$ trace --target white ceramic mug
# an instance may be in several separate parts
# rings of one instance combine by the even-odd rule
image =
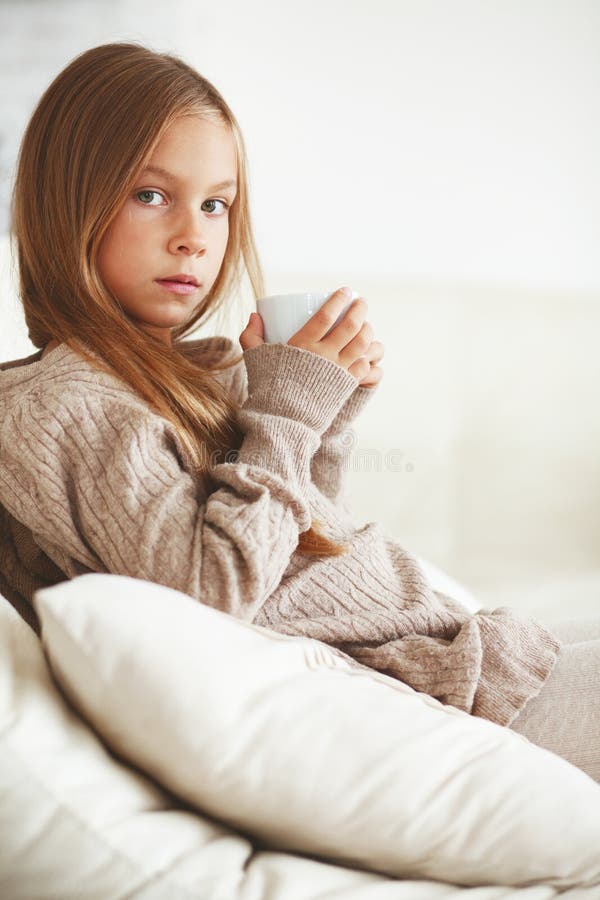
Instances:
[[[335,291],[327,292],[302,292],[279,295],[273,295],[257,299],[257,310],[264,322],[264,339],[266,343],[286,343],[312,316]],[[348,300],[339,316],[327,333],[342,319],[351,303],[360,295],[353,290],[352,300]]]

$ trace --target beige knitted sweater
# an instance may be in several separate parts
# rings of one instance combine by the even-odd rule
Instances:
[[[539,693],[556,660],[560,643],[541,623],[520,617],[505,607],[472,615],[452,599],[431,589],[416,559],[372,521],[357,529],[344,500],[343,483],[352,422],[375,390],[361,387],[344,368],[311,352],[284,344],[265,344],[244,352],[240,363],[215,375],[241,404],[239,420],[245,437],[234,461],[220,463],[211,470],[218,488],[206,497],[192,475],[185,452],[174,429],[119,379],[99,371],[63,343],[42,359],[40,353],[3,365],[0,374],[0,588],[35,628],[37,623],[29,602],[35,588],[90,572],[109,572],[163,583],[238,618],[288,634],[309,636],[336,647],[359,663],[381,670],[461,710],[509,726],[528,699]],[[314,516],[328,536],[349,543],[349,551],[340,557],[314,558],[296,552],[299,533],[308,529]],[[240,352],[228,338],[206,338],[186,343],[184,351],[203,364]]]

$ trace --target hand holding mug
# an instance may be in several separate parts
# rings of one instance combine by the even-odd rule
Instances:
[[[355,377],[361,386],[371,387],[378,383],[382,376],[382,369],[374,364],[382,360],[384,348],[380,341],[375,341],[372,327],[366,319],[368,309],[366,299],[357,296],[346,310],[342,318],[338,321],[340,315],[349,298],[341,288],[334,293],[306,323],[298,332],[289,339],[288,344],[310,350],[335,362]]]
[[[287,340],[288,344],[308,350],[331,360],[350,372],[362,387],[374,387],[382,378],[384,372],[378,364],[384,356],[384,348],[381,342],[373,339],[373,329],[366,320],[367,304],[364,298],[357,296],[355,300],[350,302],[352,292],[348,289],[339,289],[326,299],[313,315]],[[307,315],[301,311],[309,307],[315,295],[305,294],[272,298],[278,303],[270,307],[262,300],[263,309],[270,313],[274,309],[278,311],[280,316],[288,312],[288,307],[283,305],[283,300],[296,305],[289,309],[290,321]],[[252,313],[249,323],[238,339],[244,351],[265,342],[265,326],[259,313]],[[299,300],[301,304],[299,314],[298,305]]]

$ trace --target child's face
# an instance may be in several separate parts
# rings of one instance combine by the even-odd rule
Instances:
[[[99,272],[105,284],[118,298],[123,308],[134,322],[170,345],[172,328],[186,322],[216,280],[224,257],[229,233],[228,208],[236,196],[236,186],[214,187],[225,181],[236,181],[237,171],[234,141],[229,126],[214,124],[195,116],[186,116],[173,123],[159,142],[146,169],[136,181],[132,192],[111,224],[101,243],[98,261]],[[164,280],[176,275],[191,275],[198,281],[198,287],[185,286]]]

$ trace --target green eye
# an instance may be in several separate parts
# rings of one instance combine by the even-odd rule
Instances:
[[[216,199],[211,199],[204,202],[210,204],[221,204],[222,209],[220,215],[222,215],[226,213],[230,205],[225,201]],[[214,209],[207,211],[212,214],[214,211]]]
[[[140,200],[144,205],[158,205],[158,203],[153,203],[151,198],[155,197],[158,198],[160,203],[161,195],[157,191],[149,190],[144,190],[136,193],[136,198]]]

